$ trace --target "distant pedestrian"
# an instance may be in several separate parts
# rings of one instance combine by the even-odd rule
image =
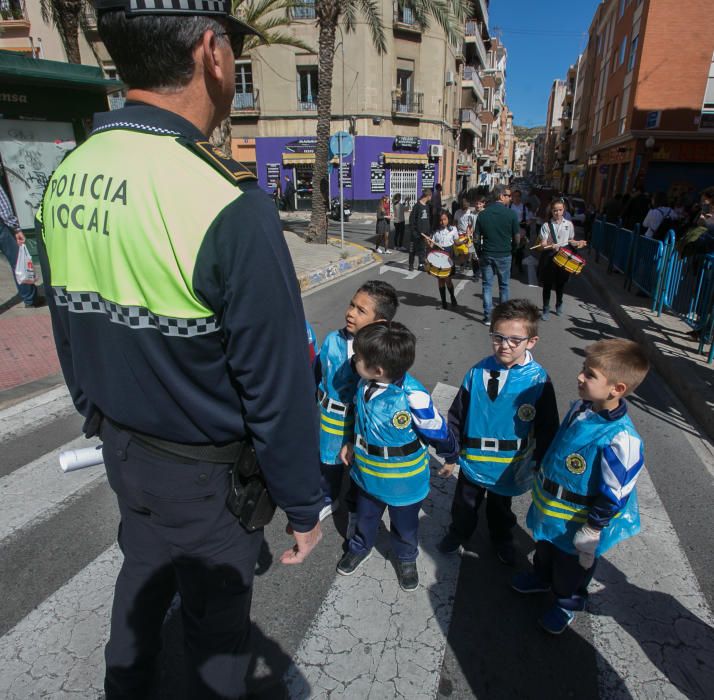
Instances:
[[[633,230],[637,224],[642,224],[650,208],[650,198],[643,192],[636,187],[622,212],[622,223],[623,227],[629,230]]]
[[[442,186],[439,182],[435,187],[432,194],[430,202],[430,215],[432,227],[432,231],[438,229],[440,225],[440,214],[442,207]]]
[[[604,211],[607,223],[613,223],[618,224],[623,211],[622,196],[621,194],[616,194],[605,204]]]
[[[431,223],[427,203],[431,200],[432,192],[429,188],[422,192],[421,196],[412,209],[409,219],[409,271],[413,270],[415,260],[418,256],[419,271],[424,269],[425,249],[424,239],[422,234],[428,235],[431,231]]]
[[[295,201],[294,201],[296,189],[293,183],[289,176],[285,176],[285,186],[283,192],[283,207],[285,211],[294,211],[295,207]]]
[[[521,191],[517,189],[512,189],[512,199],[509,208],[516,212],[519,219],[520,230],[520,234],[514,255],[514,261],[519,273],[523,273],[523,261],[529,238],[529,227],[532,215],[526,203],[522,201],[522,195]]]
[[[673,209],[668,206],[668,200],[666,192],[657,192],[654,197],[653,202],[653,206],[648,212],[642,224],[645,237],[663,239],[667,231],[662,229],[666,229],[668,223],[672,222],[676,219],[676,215]]]
[[[37,287],[33,284],[18,284],[15,275],[15,269],[17,262],[19,247],[25,243],[25,237],[20,227],[18,220],[8,196],[4,189],[0,186],[0,250],[7,258],[12,270],[12,276],[19,294],[27,309],[42,305],[43,301],[37,293]]]
[[[395,234],[394,241],[394,248],[398,250],[403,250],[405,230],[405,217],[406,203],[402,199],[401,194],[398,193],[394,195],[392,209]]]
[[[282,191],[280,181],[275,182],[275,188],[272,195],[277,209],[280,210],[282,202]]]
[[[483,282],[484,323],[489,324],[493,306],[492,289],[494,275],[498,276],[500,304],[509,300],[509,284],[513,250],[519,234],[520,222],[515,212],[508,208],[512,195],[510,187],[503,185],[497,185],[493,192],[495,199],[478,217],[476,223],[476,234],[483,252],[480,256],[480,264]]]
[[[388,243],[390,230],[391,216],[391,207],[389,198],[385,195],[379,201],[377,209],[376,232],[377,245],[376,249],[378,253],[391,253],[388,247]]]

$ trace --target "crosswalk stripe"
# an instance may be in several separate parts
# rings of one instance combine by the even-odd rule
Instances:
[[[72,403],[67,387],[63,385],[22,402],[0,410],[0,442],[4,442],[20,435],[25,434],[54,419],[68,415],[76,410]]]
[[[376,548],[378,552],[350,578],[337,576],[294,658],[294,665],[288,672],[286,679],[291,698],[325,698],[334,693],[336,697],[405,697],[432,700],[436,696],[460,565],[459,557],[441,555],[435,547],[446,531],[455,480],[443,480],[432,471],[432,491],[423,506],[420,522],[420,556],[417,560],[421,585],[416,591],[407,593],[400,590],[392,564],[382,556],[386,538],[380,537]],[[442,413],[446,412],[458,389],[439,383],[433,393],[435,405]]]
[[[66,449],[74,449],[96,445],[99,441],[95,438],[90,440],[83,437],[79,437],[31,462],[0,479],[0,497],[2,504],[0,511],[0,542],[31,523],[47,519],[60,508],[66,506],[68,500],[87,485],[101,478],[105,478],[102,465],[64,474],[60,469],[58,457],[60,452]]]
[[[0,697],[10,700],[25,700],[42,697],[58,698],[63,697],[98,698],[103,687],[103,648],[108,637],[113,588],[122,561],[118,545],[113,545],[48,598],[0,639]]]

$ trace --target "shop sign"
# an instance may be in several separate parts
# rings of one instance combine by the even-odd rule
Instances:
[[[384,193],[386,190],[386,172],[384,166],[378,162],[372,161],[370,165],[370,191],[373,193]]]
[[[407,150],[418,151],[421,146],[421,141],[419,137],[405,136],[396,136],[393,145],[394,150]]]
[[[317,139],[313,137],[305,137],[293,141],[286,144],[285,149],[286,152],[295,153],[314,153],[315,151]]]
[[[351,189],[353,187],[352,180],[352,163],[342,163],[340,175],[341,184],[343,188]]]
[[[470,176],[472,173],[472,167],[468,165],[463,165],[457,164],[456,169],[458,175],[465,176],[463,175]]]
[[[28,102],[28,98],[26,94],[4,92],[0,92],[0,103],[27,104]]]
[[[651,111],[647,113],[646,120],[646,129],[654,129],[659,127],[660,121],[661,111]]]
[[[435,182],[435,164],[431,163],[424,166],[422,172],[422,189],[433,189]]]
[[[266,169],[267,183],[269,188],[276,188],[280,180],[280,163],[266,163]]]

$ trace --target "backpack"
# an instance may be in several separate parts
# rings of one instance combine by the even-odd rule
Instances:
[[[676,230],[677,224],[677,220],[672,216],[673,212],[672,208],[667,208],[667,214],[663,216],[662,220],[653,235],[654,239],[662,241],[666,238],[667,232],[671,229]],[[662,206],[657,210],[662,211]]]

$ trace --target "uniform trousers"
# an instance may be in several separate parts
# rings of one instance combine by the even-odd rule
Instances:
[[[187,696],[193,699],[242,698],[245,691],[245,676],[249,662],[250,610],[254,569],[263,538],[262,530],[249,534],[226,507],[229,484],[229,465],[176,459],[136,444],[131,435],[104,422],[102,428],[103,452],[109,483],[117,497],[121,517],[118,539],[124,559],[115,587],[110,636],[105,652],[106,665],[105,688],[107,700],[122,698],[137,700],[151,695],[165,614],[176,592],[180,592],[188,682]]]
[[[565,552],[550,542],[542,540],[536,542],[536,547],[534,559],[534,569],[537,576],[544,583],[550,584],[558,605],[565,609],[573,611],[583,610],[588,596],[587,587],[592,579],[595,571],[598,559],[596,558],[592,567],[585,569],[580,565],[578,555]]]
[[[511,509],[512,497],[499,495],[483,486],[473,483],[465,475],[460,469],[451,510],[452,521],[450,527],[450,531],[452,535],[464,542],[469,540],[476,528],[478,521],[478,511],[484,499],[486,500],[486,518],[491,539],[495,543],[509,542],[513,539],[512,530],[516,523],[516,518]]]
[[[349,551],[356,553],[367,553],[374,547],[380,522],[385,509],[388,509],[390,520],[390,536],[392,552],[399,561],[415,562],[418,554],[418,536],[419,514],[422,501],[413,504],[402,506],[389,505],[369,494],[357,486],[356,490],[357,510],[357,521],[355,534],[348,544]]]
[[[321,463],[321,487],[325,502],[325,504],[330,504],[339,499],[344,474],[346,467],[342,464],[333,464]],[[348,487],[344,497],[345,502],[349,511],[356,512],[356,488],[353,481],[349,479]]]

